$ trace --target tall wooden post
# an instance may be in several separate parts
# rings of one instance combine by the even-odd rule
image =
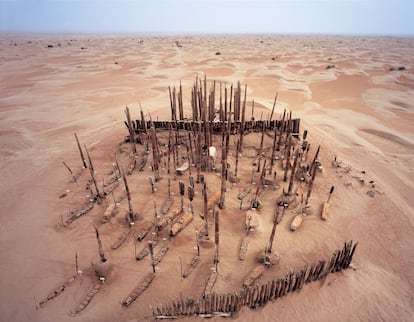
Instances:
[[[75,256],[75,271],[76,275],[79,275],[79,271],[78,260],[78,256],[76,251]]]
[[[299,150],[296,150],[295,157],[295,158],[291,172],[291,174],[288,189],[288,195],[292,195],[291,194],[293,186],[293,181],[297,165],[297,164],[299,157]]]
[[[245,119],[246,101],[247,85],[245,85],[244,98],[242,109],[242,115],[241,124],[239,144],[239,152],[242,153],[243,149],[243,139],[244,135]]]
[[[273,142],[271,158],[271,162],[270,167],[269,174],[272,173],[274,164],[276,148],[277,135],[278,131],[278,129],[276,125],[274,128],[274,138]]]
[[[87,165],[82,149],[78,138],[76,133],[74,133],[74,134],[77,144],[80,154],[83,166],[84,169],[88,168]]]
[[[272,247],[275,235],[276,229],[276,225],[277,227],[278,222],[277,218],[273,218],[273,225],[271,234],[269,240],[268,246],[266,250],[267,253],[272,253]]]
[[[122,169],[122,176],[125,188],[127,194],[128,206],[128,220],[130,225],[133,225],[135,221],[134,215],[131,203],[131,197],[129,187],[126,178],[125,173]]]
[[[152,241],[148,241],[148,248],[150,253],[151,259],[151,264],[153,269],[153,273],[157,272],[156,271],[155,269],[154,254],[153,249],[153,245]]]
[[[221,191],[219,204],[219,208],[222,209],[224,208],[225,196],[226,173],[227,164],[226,159],[226,145],[225,134],[226,128],[225,124],[223,124],[222,129],[222,147],[221,170]]]
[[[137,154],[136,147],[135,130],[133,129],[131,119],[129,109],[127,105],[125,109],[125,115],[126,113],[127,120],[130,136],[131,145],[133,154],[135,155]]]
[[[89,153],[87,148],[85,144],[85,149],[87,154],[89,165],[88,169],[89,167],[90,174],[92,178],[92,180],[94,184],[97,194],[97,198],[104,198],[104,197],[100,192],[98,188],[97,183],[95,178],[94,169]]]
[[[240,148],[240,143],[239,139],[236,143],[236,152],[235,169],[234,176],[237,177],[238,167],[239,160]]]
[[[312,173],[314,169],[316,161],[317,160],[320,149],[320,145],[319,145],[316,152],[310,167],[309,172],[310,173]]]
[[[315,178],[316,173],[316,169],[314,168],[313,170],[311,179],[308,185],[308,190],[306,198],[305,205],[308,205],[308,201],[311,194],[311,193],[313,186]]]
[[[215,252],[214,257],[215,271],[218,272],[219,253],[219,210],[215,210],[214,216],[215,222]]]
[[[203,212],[205,228],[205,237],[207,237],[209,236],[208,229],[208,221],[207,217],[208,213],[208,207],[207,190],[207,186],[206,182],[203,182]]]
[[[278,96],[278,92],[276,92],[276,94],[274,102],[271,113],[269,119],[269,121],[271,121],[273,116],[276,105],[277,100]]]

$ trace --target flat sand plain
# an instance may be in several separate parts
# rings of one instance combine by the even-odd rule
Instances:
[[[145,293],[126,310],[119,305],[143,275],[151,270],[149,258],[137,263],[134,258],[134,245],[132,237],[114,253],[108,245],[116,238],[122,219],[99,226],[107,257],[116,266],[113,274],[85,311],[74,317],[70,315],[92,284],[91,262],[99,261],[92,222],[98,223],[105,206],[97,207],[67,228],[60,227],[61,217],[83,204],[88,197],[84,185],[88,175],[84,172],[78,184],[68,183],[70,175],[63,165],[63,160],[75,171],[80,171],[81,165],[73,133],[77,133],[82,143],[88,146],[98,178],[102,178],[112,166],[117,147],[127,133],[124,124],[124,108],[128,104],[134,119],[139,118],[139,101],[147,115],[164,120],[170,116],[168,86],[183,86],[185,110],[190,111],[190,89],[196,76],[229,84],[247,84],[248,111],[254,98],[256,106],[255,116],[266,118],[273,105],[274,96],[277,91],[276,117],[286,108],[302,119],[301,130],[308,129],[312,156],[317,146],[321,145],[320,158],[325,171],[318,175],[311,201],[315,211],[294,234],[288,230],[292,214],[288,214],[279,226],[274,246],[281,258],[280,264],[267,270],[264,278],[281,277],[291,269],[295,270],[324,258],[348,240],[359,241],[353,269],[330,275],[322,282],[311,283],[299,292],[287,296],[256,310],[244,308],[231,319],[243,321],[410,321],[414,315],[414,106],[414,38],[251,35],[247,36],[83,35],[1,35],[0,40],[0,241],[0,321],[136,321],[152,315],[148,305],[157,305],[177,296],[197,296],[202,292],[207,274],[212,266],[213,241],[202,244],[202,263],[189,279],[180,279],[180,260],[187,264],[194,253],[194,227],[202,222],[200,218],[172,241],[172,248],[160,264],[156,279]],[[261,225],[253,236],[246,262],[238,262],[237,253],[243,230],[244,214],[223,211],[221,215],[223,234],[220,247],[219,277],[214,290],[218,292],[231,292],[239,289],[244,275],[254,266],[254,257],[265,245],[271,228],[272,192],[266,192],[268,202],[260,215]],[[134,176],[151,176],[151,170],[145,169],[144,173],[130,176],[133,207],[151,218],[154,198],[160,204],[165,196],[166,173],[153,196],[148,185],[140,184]],[[82,277],[46,306],[36,310],[34,296],[37,302],[74,274],[74,252],[78,253]],[[318,210],[332,185],[336,185],[331,201],[331,217],[325,223],[320,220]],[[227,204],[238,206],[236,196],[242,184],[228,187]],[[260,134],[247,136],[245,144],[251,147],[259,146]],[[335,155],[343,167],[352,170],[346,174],[330,165]],[[200,212],[201,187],[196,187],[195,209]],[[248,177],[252,166],[246,162],[239,172]],[[218,189],[219,178],[209,182],[211,190]],[[128,145],[120,161],[127,163]],[[58,198],[66,189],[70,190],[66,198]],[[173,192],[178,193],[177,183],[173,180]]]

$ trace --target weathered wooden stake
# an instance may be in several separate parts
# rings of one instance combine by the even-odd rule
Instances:
[[[97,198],[104,198],[103,194],[102,196],[98,188],[98,186],[95,177],[94,173],[94,169],[89,153],[87,148],[85,144],[85,149],[87,154],[89,165],[88,169],[89,167],[90,174],[92,178],[97,194]]]
[[[296,169],[298,160],[299,158],[299,150],[296,150],[295,157],[295,158],[291,172],[291,174],[288,189],[288,195],[291,195],[293,186],[293,181],[295,174]]]
[[[157,272],[156,271],[155,269],[154,254],[153,249],[153,245],[152,241],[148,241],[148,247],[151,257],[151,264],[153,269],[153,273]]]
[[[92,226],[94,227],[96,234],[96,236],[98,244],[98,251],[100,258],[101,262],[105,262],[108,260],[105,257],[101,240],[100,239],[98,230],[96,226],[94,225]]]
[[[87,167],[87,164],[85,158],[80,144],[79,141],[78,137],[76,133],[74,133],[74,134],[77,144],[80,154],[83,166],[86,170]]]
[[[276,92],[276,94],[274,102],[271,113],[269,119],[269,121],[271,121],[273,116],[276,105],[277,100],[278,96],[278,92]]]
[[[200,256],[200,244],[199,237],[199,233],[200,232],[196,231],[196,242],[197,252],[197,256]]]
[[[79,275],[78,260],[78,256],[76,251],[75,254],[75,271],[76,275]]]
[[[214,214],[215,222],[215,252],[214,257],[215,271],[218,272],[219,253],[219,210],[215,210]]]
[[[133,154],[135,155],[137,154],[136,147],[135,130],[133,129],[131,119],[129,109],[127,105],[125,109],[125,115],[126,113],[127,120],[130,136],[131,145]]]

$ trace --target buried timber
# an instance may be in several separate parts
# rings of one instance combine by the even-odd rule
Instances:
[[[315,264],[304,264],[297,270],[284,275],[277,269],[281,262],[288,260],[280,255],[282,233],[299,234],[307,228],[307,220],[318,221],[321,226],[329,222],[331,197],[335,187],[324,177],[324,166],[343,168],[336,158],[329,165],[323,165],[319,157],[321,146],[311,144],[307,129],[301,130],[301,120],[287,110],[276,111],[277,93],[271,110],[255,107],[253,102],[247,106],[247,87],[229,86],[205,79],[196,79],[192,88],[189,108],[184,108],[182,87],[169,89],[171,116],[169,120],[153,121],[154,115],[147,114],[140,107],[138,119],[133,119],[130,107],[125,109],[127,135],[119,134],[123,140],[114,150],[112,166],[98,177],[93,158],[94,151],[81,143],[76,133],[75,137],[80,156],[77,172],[64,163],[71,176],[68,184],[86,188],[73,192],[69,189],[59,197],[62,202],[69,200],[75,210],[60,214],[59,229],[81,229],[90,231],[96,240],[91,246],[97,249],[96,258],[84,259],[93,263],[87,267],[79,267],[77,254],[75,258],[75,274],[58,286],[39,303],[41,308],[64,292],[71,292],[71,286],[84,280],[90,285],[75,306],[67,309],[73,315],[83,314],[92,301],[99,301],[99,292],[108,292],[119,280],[116,275],[134,274],[134,267],[139,267],[134,284],[124,284],[125,293],[116,304],[127,310],[144,305],[139,301],[149,289],[156,287],[159,276],[164,280],[178,280],[179,286],[165,291],[168,296],[161,297],[157,303],[145,304],[155,318],[172,318],[182,315],[197,315],[207,317],[216,314],[228,316],[244,307],[256,308],[291,292],[300,290],[304,285],[349,267],[357,245],[348,241],[328,259],[322,253]],[[219,284],[229,280],[239,287],[223,292]],[[324,191],[324,198],[311,194],[315,190]],[[81,202],[80,194],[88,196]],[[184,118],[190,111],[191,117]]]

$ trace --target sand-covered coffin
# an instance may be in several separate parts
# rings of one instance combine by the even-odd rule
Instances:
[[[185,212],[172,227],[170,230],[170,236],[175,236],[189,224],[193,221],[195,215],[189,212]]]

